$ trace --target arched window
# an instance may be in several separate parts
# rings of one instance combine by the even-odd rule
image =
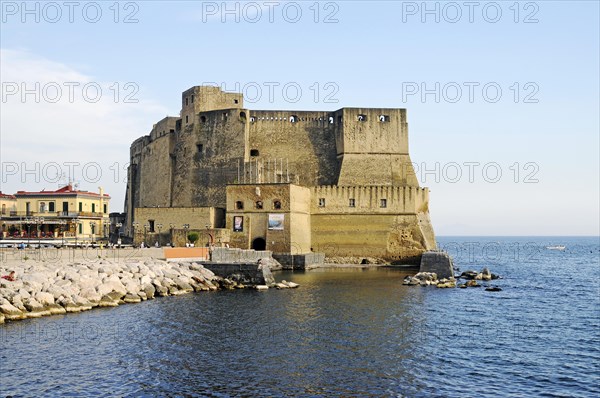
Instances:
[[[240,119],[242,122],[246,122],[246,113],[244,112],[240,112],[239,117],[240,115]]]
[[[250,151],[250,155],[251,157],[255,157],[259,156],[259,150],[257,149],[251,149]]]
[[[281,201],[279,200],[274,200],[273,203],[273,209],[277,210],[280,209],[281,209]]]
[[[235,204],[235,208],[238,210],[243,210],[244,206],[242,201],[236,201]]]
[[[255,204],[255,208],[258,209],[263,209],[263,202],[261,201],[256,201]]]
[[[42,213],[46,212],[46,203],[44,202],[40,202],[39,207],[39,211]]]
[[[367,120],[367,116],[363,114],[359,114],[357,119],[358,119],[359,122],[366,122]]]
[[[379,121],[382,122],[388,122],[390,121],[390,117],[387,115],[380,115],[379,117]]]
[[[333,124],[334,122],[334,118],[335,117],[331,116],[329,118],[329,124]]]
[[[292,115],[289,117],[289,121],[292,123],[296,123],[298,120],[298,116],[294,115]]]

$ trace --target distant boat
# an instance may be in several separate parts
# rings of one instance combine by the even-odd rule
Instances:
[[[563,245],[553,245],[551,246],[547,246],[546,249],[551,250],[561,250],[559,251],[565,250],[566,247]]]

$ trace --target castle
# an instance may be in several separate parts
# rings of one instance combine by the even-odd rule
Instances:
[[[428,212],[429,191],[419,186],[409,155],[406,110],[385,108],[344,108],[334,111],[278,111],[245,109],[242,94],[225,92],[214,86],[196,86],[182,92],[182,109],[179,117],[166,117],[155,124],[149,135],[141,137],[131,144],[125,205],[126,232],[136,240],[170,242],[185,237],[187,232],[194,230],[202,234],[201,242],[292,255],[320,252],[331,258],[336,257],[357,259],[371,257],[390,262],[417,263],[423,252],[437,247]]]

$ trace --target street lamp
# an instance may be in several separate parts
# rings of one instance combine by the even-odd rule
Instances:
[[[61,220],[63,219],[59,220],[60,229],[61,237],[61,248],[64,247],[65,242],[64,241],[64,227],[66,224],[67,223],[66,220]]]
[[[170,238],[169,236],[171,247],[173,247],[174,246],[173,241],[173,231],[175,227],[175,224],[171,223],[169,224],[170,228]]]
[[[145,224],[144,227],[144,238],[143,243],[144,241],[144,246],[147,247],[147,241],[146,236],[147,238],[147,231],[149,230],[150,226],[149,224]]]
[[[188,246],[187,244],[188,240],[188,236],[187,231],[189,230],[190,226],[189,224],[185,224],[183,225],[184,233],[184,238],[186,242],[186,246]]]
[[[33,222],[31,218],[27,218],[26,217],[25,222],[27,225],[28,231],[27,236],[28,244],[27,242],[27,247],[30,247],[30,230],[32,222]]]
[[[79,220],[77,218],[73,218],[72,220],[72,224],[74,227],[74,233],[76,240],[75,244],[75,248],[77,248],[78,244],[78,228],[80,224]]]
[[[90,235],[90,239],[92,244],[94,241],[95,228],[95,223],[92,221],[89,222],[91,232]]]
[[[36,221],[36,230],[38,230],[38,249],[42,250],[41,249],[41,232],[42,226],[44,222],[44,218],[42,217],[35,217]]]
[[[133,233],[133,241],[135,246],[136,233],[136,229],[140,228],[139,227],[139,223],[138,222],[134,222],[132,223]]]
[[[121,228],[123,224],[122,223],[118,223],[116,224],[117,230],[117,237],[118,235],[117,243],[119,249],[121,245]]]
[[[161,223],[158,223],[156,226],[158,230],[158,242],[159,246],[162,246],[161,241],[161,230],[163,226]]]

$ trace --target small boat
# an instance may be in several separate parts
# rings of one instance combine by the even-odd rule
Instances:
[[[553,245],[551,246],[546,246],[546,249],[551,250],[561,250],[559,251],[565,250],[566,247],[563,245]]]

